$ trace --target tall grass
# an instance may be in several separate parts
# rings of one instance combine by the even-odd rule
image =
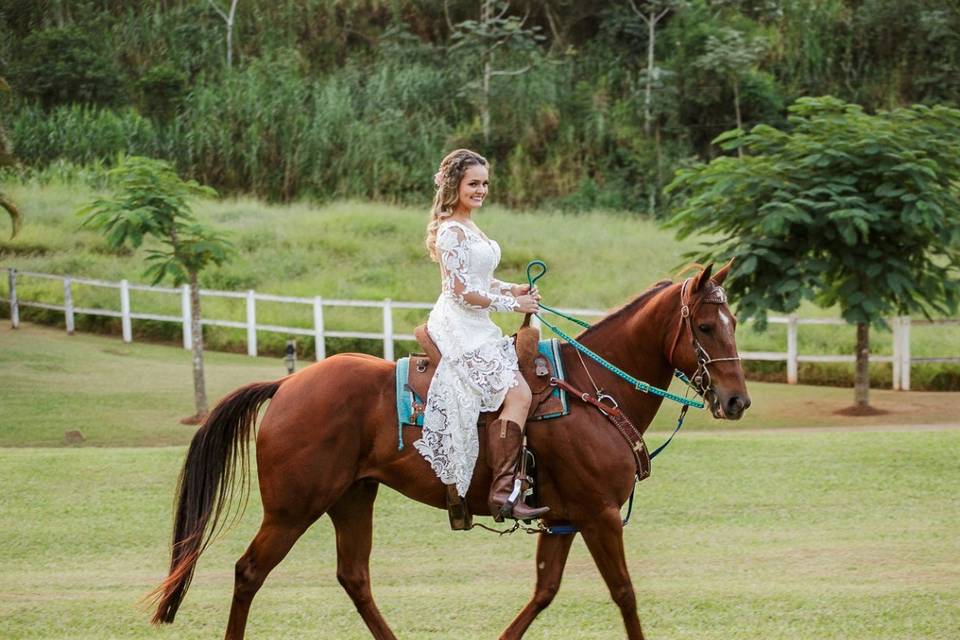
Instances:
[[[12,120],[10,130],[16,156],[32,165],[42,167],[62,158],[79,165],[106,161],[120,153],[143,155],[160,155],[162,132],[157,124],[130,108],[114,110],[81,105],[62,106],[48,112],[37,106],[23,105]]]
[[[507,205],[536,208],[547,203],[565,209],[645,209],[646,190],[651,188],[653,148],[637,124],[638,105],[632,96],[622,97],[623,73],[588,84],[572,61],[543,61],[524,75],[494,83],[493,138],[484,140],[476,111],[475,69],[465,60],[446,61],[439,49],[427,49],[425,55],[394,55],[387,44],[374,61],[356,60],[320,77],[307,74],[309,64],[296,49],[273,50],[232,71],[206,72],[179,104],[179,114],[168,120],[147,119],[135,110],[62,105],[47,111],[25,104],[11,115],[11,135],[16,153],[27,167],[42,168],[61,159],[73,163],[108,162],[119,152],[167,158],[184,174],[229,193],[251,192],[272,201],[289,201],[305,196],[321,199],[357,198],[406,203],[430,200],[431,177],[440,158],[453,146],[477,147],[493,161],[496,174],[507,178]],[[503,68],[518,68],[524,60],[500,59]]]

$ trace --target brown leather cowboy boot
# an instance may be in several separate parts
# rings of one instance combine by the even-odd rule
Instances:
[[[521,478],[517,475],[523,440],[523,427],[512,421],[499,419],[488,424],[487,443],[487,462],[492,471],[492,482],[488,500],[492,515],[498,523],[505,518],[524,520],[537,518],[549,511],[549,507],[531,508],[522,499]]]

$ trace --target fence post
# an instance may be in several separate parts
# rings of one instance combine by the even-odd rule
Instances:
[[[798,384],[798,317],[794,314],[789,316],[787,326],[787,380],[788,384]]]
[[[12,328],[16,330],[19,326],[19,309],[16,288],[16,268],[10,268],[8,272],[9,294],[9,300],[11,319]]]
[[[132,329],[130,313],[130,306],[129,285],[128,280],[124,279],[121,282],[120,293],[121,309],[122,337],[124,342],[128,343],[132,342]]]
[[[186,350],[192,350],[192,326],[191,322],[192,318],[190,289],[189,285],[183,284],[181,290],[181,305],[182,325],[183,347]]]
[[[64,293],[64,306],[66,330],[69,335],[73,335],[75,330],[75,321],[74,308],[72,294],[72,277],[66,276],[63,281]]]
[[[256,314],[255,309],[255,290],[248,290],[246,300],[247,330],[247,352],[249,356],[256,356],[257,354]]]
[[[901,340],[901,317],[894,317],[891,319],[892,339],[892,390],[901,390],[901,349],[902,345]]]
[[[911,360],[910,343],[910,333],[911,319],[908,315],[901,318],[902,325],[901,336],[901,383],[900,388],[904,391],[910,391]]]
[[[315,349],[315,358],[318,362],[326,357],[325,349],[324,322],[322,300],[321,296],[315,296],[313,304],[314,329]]]
[[[389,361],[394,361],[394,355],[393,332],[392,305],[390,298],[384,299],[383,314],[384,351],[384,358]]]

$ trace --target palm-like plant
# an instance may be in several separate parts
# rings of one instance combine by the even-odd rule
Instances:
[[[0,207],[6,210],[11,217],[12,225],[12,232],[11,237],[15,237],[22,223],[22,217],[19,210],[13,201],[9,199],[3,191],[0,191]],[[12,151],[12,146],[6,134],[2,121],[0,121],[0,168],[8,166],[12,166],[15,162]],[[0,90],[6,92],[10,91],[9,86],[4,79],[0,76]]]

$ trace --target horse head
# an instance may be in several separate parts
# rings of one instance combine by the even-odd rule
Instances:
[[[715,418],[737,420],[751,404],[735,340],[736,319],[729,307],[723,285],[732,264],[732,260],[711,276],[712,263],[680,284],[676,328],[668,334],[669,346],[667,358],[670,365],[686,374],[696,388],[703,396]]]

